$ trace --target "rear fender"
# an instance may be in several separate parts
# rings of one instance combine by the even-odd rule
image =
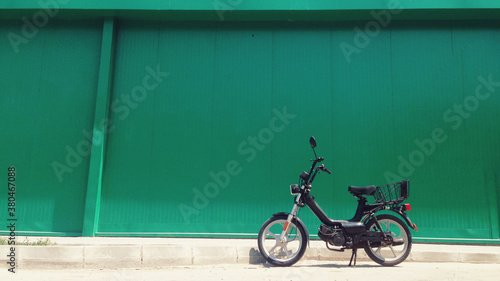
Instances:
[[[400,215],[405,221],[410,228],[416,231],[418,231],[417,227],[416,226],[410,219],[406,214],[406,213],[401,210],[401,208],[394,208],[390,210]]]
[[[412,223],[412,222],[405,212],[402,211],[401,207],[397,207],[399,208],[392,208],[387,210],[389,210],[396,213],[402,218],[404,219],[404,220],[410,228],[416,231],[418,231],[418,229],[414,223]],[[366,215],[362,220],[365,224],[367,223],[370,216]],[[376,216],[376,213],[375,214]]]

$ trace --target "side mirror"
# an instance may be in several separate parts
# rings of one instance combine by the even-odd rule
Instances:
[[[316,141],[314,137],[312,136],[311,136],[309,141],[310,141],[311,148],[313,148],[313,150],[316,146]]]

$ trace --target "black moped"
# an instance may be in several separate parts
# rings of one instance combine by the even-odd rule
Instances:
[[[309,235],[307,228],[297,215],[298,209],[307,205],[323,224],[318,229],[318,237],[325,241],[328,249],[335,251],[343,251],[347,249],[352,249],[352,254],[349,266],[356,265],[357,249],[363,248],[368,256],[377,263],[386,266],[394,266],[404,261],[410,253],[412,245],[412,238],[409,227],[418,232],[417,226],[409,218],[405,212],[411,210],[410,204],[401,204],[409,195],[409,180],[376,187],[375,185],[363,187],[349,186],[348,191],[358,199],[358,204],[354,217],[348,220],[334,220],[328,217],[316,202],[311,193],[312,183],[319,172],[331,173],[323,164],[315,166],[325,159],[317,156],[315,151],[316,143],[315,137],[310,137],[310,144],[315,156],[310,171],[301,173],[299,183],[290,186],[290,193],[295,196],[294,205],[290,213],[281,212],[275,214],[263,224],[258,235],[258,246],[261,254],[268,262],[277,266],[289,266],[294,264],[302,258],[308,245]],[[366,196],[374,196],[374,201],[369,204]],[[382,214],[376,213],[383,210],[387,211]]]

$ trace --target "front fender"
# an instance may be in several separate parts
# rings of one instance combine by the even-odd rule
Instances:
[[[305,230],[306,236],[306,238],[309,246],[309,238],[310,236],[308,230],[306,226],[301,220],[301,219],[296,216],[291,220],[295,223],[298,224],[300,224],[303,229]],[[288,217],[289,213],[284,212],[280,212],[272,215],[274,217],[280,216],[284,216]]]

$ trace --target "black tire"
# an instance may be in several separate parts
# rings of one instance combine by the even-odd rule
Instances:
[[[307,239],[306,232],[300,223],[293,219],[291,224],[289,233],[286,242],[282,243],[280,241],[281,232],[287,220],[287,215],[279,215],[269,219],[264,223],[259,232],[258,239],[258,245],[261,255],[270,263],[277,266],[291,266],[300,260],[304,255],[307,245]]]
[[[384,245],[380,243],[374,243],[366,242],[364,249],[368,256],[375,262],[384,266],[393,266],[402,262],[407,258],[411,251],[412,239],[410,231],[407,225],[400,219],[392,215],[384,215],[377,215],[376,218],[385,232],[391,232],[391,235],[396,243],[392,245]],[[366,228],[370,231],[382,231],[375,225],[375,219],[372,219],[367,223]]]

